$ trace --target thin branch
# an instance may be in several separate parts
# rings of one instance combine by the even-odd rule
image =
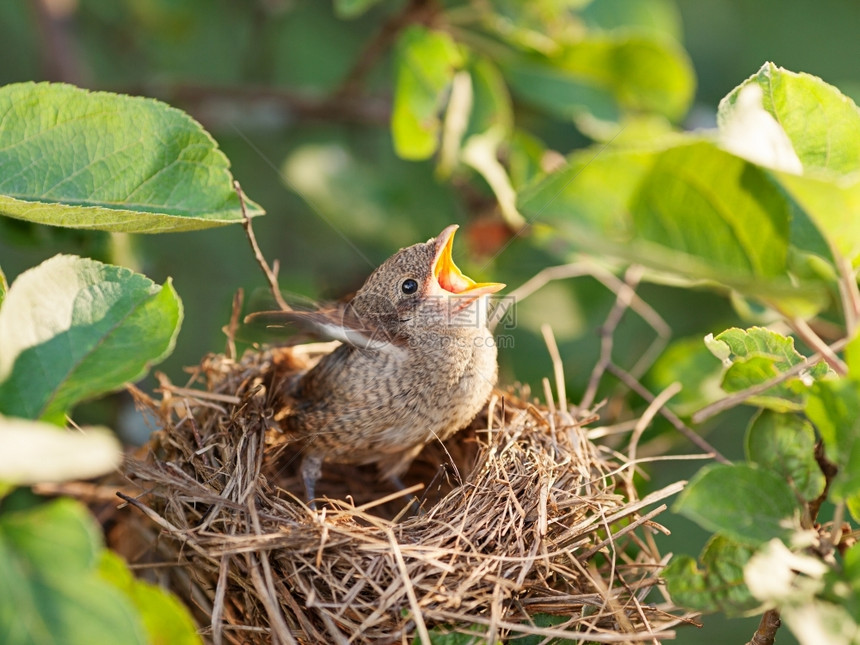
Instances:
[[[840,254],[834,253],[836,265],[840,276],[838,284],[846,328],[846,337],[853,337],[860,317],[860,294],[854,269],[850,261]]]
[[[237,351],[235,341],[236,333],[238,328],[241,311],[244,298],[244,291],[240,288],[234,294],[229,324],[222,329],[227,337],[225,350],[225,354],[228,358],[235,359]]]
[[[293,311],[283,299],[278,285],[276,272],[269,266],[262,254],[253,231],[251,220],[247,212],[243,191],[238,181],[234,180],[233,185],[239,199],[243,220],[243,226],[252,248],[254,255],[268,282],[273,296],[278,305],[282,311]]]
[[[799,374],[806,369],[823,359],[823,355],[818,352],[796,364],[784,372],[769,380],[730,395],[713,403],[707,405],[693,414],[691,419],[694,423],[698,424],[719,413],[736,406],[750,397],[761,393]],[[834,353],[842,349],[848,342],[848,338],[837,341],[829,346],[829,350]]]
[[[814,500],[808,502],[808,509],[810,524],[809,529],[816,520],[822,504],[828,497],[831,484],[833,480],[838,472],[838,467],[826,457],[823,442],[819,441],[816,443],[814,455],[817,463],[821,471],[825,478],[825,486],[820,495]]]
[[[612,352],[614,345],[614,333],[624,313],[629,307],[642,274],[641,268],[630,267],[625,274],[625,281],[621,283],[616,291],[616,300],[600,330],[601,344],[600,356],[592,371],[587,387],[580,404],[580,409],[589,409],[594,401],[599,383],[608,366],[612,360]]]
[[[263,86],[218,86],[187,82],[181,83],[159,82],[142,86],[135,85],[110,88],[125,93],[154,95],[173,105],[183,106],[210,129],[235,125],[237,115],[250,115],[264,110],[267,116],[267,123],[280,127],[304,123],[343,123],[367,126],[384,126],[388,124],[391,114],[391,98],[384,96],[316,96],[306,92]]]
[[[781,624],[779,610],[772,609],[767,611],[762,615],[759,626],[752,639],[745,645],[774,645],[777,630]]]
[[[701,449],[712,454],[717,461],[726,464],[732,463],[700,436],[690,428],[676,415],[667,408],[660,408],[660,414],[665,418],[682,434],[690,441]],[[634,378],[630,374],[611,362],[607,367],[607,371],[615,376],[636,393],[650,403],[656,398],[652,394]]]
[[[787,320],[787,322],[797,335],[802,340],[822,357],[838,375],[845,376],[848,372],[848,367],[836,354],[815,332],[804,319],[795,317]]]

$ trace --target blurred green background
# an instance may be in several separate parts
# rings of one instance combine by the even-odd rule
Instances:
[[[356,93],[342,85],[381,25],[407,2],[337,2],[340,11],[372,4],[367,12],[348,19],[323,0],[5,0],[0,7],[0,84],[33,80],[67,81],[83,87],[156,97],[189,112],[211,132],[232,162],[234,176],[268,214],[254,223],[265,257],[280,260],[282,289],[318,299],[336,298],[357,288],[370,271],[397,248],[432,237],[450,222],[464,225],[455,245],[455,258],[468,275],[504,281],[514,288],[542,269],[560,262],[547,250],[515,238],[509,245],[491,193],[469,177],[441,178],[432,160],[415,162],[396,157],[389,132],[393,69],[389,50],[383,50]],[[768,60],[793,70],[813,73],[855,97],[860,91],[859,5],[848,0],[793,1],[693,0],[581,0],[567,3],[590,31],[623,27],[632,21],[680,41],[690,56],[696,77],[695,99],[681,127],[712,127],[718,100]],[[241,287],[252,301],[264,283],[239,226],[173,235],[126,237],[42,227],[0,218],[0,264],[9,279],[60,251],[88,255],[131,266],[159,282],[171,276],[185,305],[185,319],[175,354],[160,367],[176,382],[183,381],[183,366],[196,364],[205,352],[222,350],[233,294]],[[540,332],[541,323],[551,323],[562,351],[571,399],[581,394],[598,354],[598,330],[615,297],[594,279],[583,278],[549,285],[519,306],[513,347],[501,353],[503,382],[526,381],[536,392],[552,368]],[[639,293],[670,323],[674,339],[699,339],[739,321],[729,302],[712,292],[644,284]],[[573,124],[515,101],[515,119],[541,138],[545,147],[565,154],[589,141]],[[758,619],[732,620],[706,616],[704,629],[682,629],[677,643],[747,642]],[[628,315],[617,332],[616,355],[622,364],[633,364],[654,335],[637,319]],[[665,550],[697,554],[707,535],[685,519],[666,514],[662,520],[674,533],[660,542]],[[741,457],[745,415],[734,411],[710,429],[709,439],[729,458]],[[691,476],[699,462],[670,462],[652,470],[653,486]],[[84,413],[117,417],[121,398]],[[503,15],[518,16],[517,2],[472,3],[497,5]],[[532,3],[536,14],[562,4],[544,1]],[[777,642],[794,642],[785,630]],[[330,100],[336,90],[344,90],[341,100]],[[653,436],[668,432],[658,423]],[[673,451],[690,451],[678,442]]]

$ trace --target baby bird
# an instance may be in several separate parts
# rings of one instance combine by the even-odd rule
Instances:
[[[487,296],[505,287],[500,283],[477,283],[460,272],[451,256],[456,225],[451,225],[431,240],[401,249],[374,271],[349,303],[338,311],[286,312],[281,317],[309,326],[343,344],[286,387],[283,411],[275,417],[284,431],[305,444],[301,472],[308,500],[312,500],[323,463],[378,464],[382,475],[396,481],[427,442],[448,438],[471,421],[487,401],[497,378],[497,349],[487,323]]]

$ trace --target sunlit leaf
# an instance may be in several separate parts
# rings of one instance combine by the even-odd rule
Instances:
[[[395,149],[398,155],[406,159],[424,159],[430,157],[438,147],[441,123],[439,115],[444,103],[445,93],[457,70],[463,63],[463,58],[457,45],[448,33],[429,30],[416,24],[401,32],[395,52],[396,82],[391,127]]]
[[[35,222],[57,226],[127,232],[162,232],[200,229],[242,221],[238,198],[234,191],[228,161],[209,134],[200,125],[184,113],[155,100],[100,92],[89,92],[66,84],[22,83],[0,87],[0,214]],[[259,206],[249,201],[249,215],[262,214]]]
[[[733,90],[719,105],[718,122],[724,128],[735,118],[740,98],[747,87],[756,86],[760,88],[762,108],[776,121],[785,133],[802,165],[805,172],[818,171],[842,175],[860,172],[860,111],[852,101],[833,86],[810,74],[792,72],[766,62],[757,73]]]
[[[853,263],[860,255],[860,179],[843,179],[833,180],[816,177],[800,176],[787,173],[777,173],[778,179],[812,222],[833,250]]]
[[[11,286],[0,312],[0,409],[4,414],[32,419],[43,418],[56,422],[72,406],[82,400],[119,388],[143,375],[149,366],[162,360],[172,351],[182,317],[181,303],[170,282],[161,287],[143,276],[126,269],[72,256],[55,257],[20,275]]]
[[[805,360],[795,348],[793,338],[784,336],[767,328],[754,327],[747,329],[731,328],[716,336],[710,343],[709,348],[713,351],[720,347],[728,348],[720,353],[726,355],[730,364],[723,375],[722,386],[727,393],[739,392],[766,382],[776,377]],[[825,363],[819,362],[785,381],[747,399],[746,403],[762,406],[780,412],[785,412],[803,409],[812,380],[824,377],[829,371]]]
[[[773,540],[752,557],[745,568],[744,578],[751,592],[763,602],[779,608],[780,619],[791,631],[801,645],[854,645],[860,641],[860,625],[857,621],[858,599],[856,592],[843,572],[820,557],[809,553],[793,552],[777,540]]]

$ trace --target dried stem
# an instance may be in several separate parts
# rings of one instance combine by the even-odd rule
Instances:
[[[234,180],[233,185],[239,199],[243,220],[243,227],[250,243],[255,257],[265,276],[269,284],[273,297],[282,311],[291,311],[291,309],[284,300],[282,296],[278,285],[276,272],[269,266],[262,254],[253,231],[251,220],[247,212],[243,191],[238,181]]]
[[[223,329],[227,339],[225,350],[225,355],[229,358],[236,358],[236,351],[235,338],[239,323],[244,296],[243,290],[241,288],[236,291],[233,298],[230,321]]]
[[[548,324],[541,325],[541,331],[552,361],[554,376],[557,388],[558,406],[560,411],[567,413],[568,411],[565,382],[563,364],[556,340],[551,328]]]
[[[840,254],[834,253],[836,264],[840,277],[838,284],[846,330],[846,337],[853,338],[860,316],[860,291],[858,287],[854,269],[849,260]]]
[[[600,331],[601,341],[601,348],[599,360],[594,367],[584,395],[580,405],[580,409],[589,409],[593,404],[599,383],[608,366],[612,360],[612,351],[614,344],[614,333],[625,311],[629,308],[635,294],[635,288],[641,278],[642,272],[641,267],[630,267],[625,274],[625,281],[619,285],[616,291],[616,300],[608,315],[606,320]]]
[[[772,609],[765,612],[762,616],[759,626],[752,639],[745,645],[774,645],[777,630],[781,624],[779,610]]]
[[[805,320],[796,317],[786,320],[789,325],[802,340],[825,360],[838,375],[845,376],[848,372],[848,367],[836,354],[815,332]]]

